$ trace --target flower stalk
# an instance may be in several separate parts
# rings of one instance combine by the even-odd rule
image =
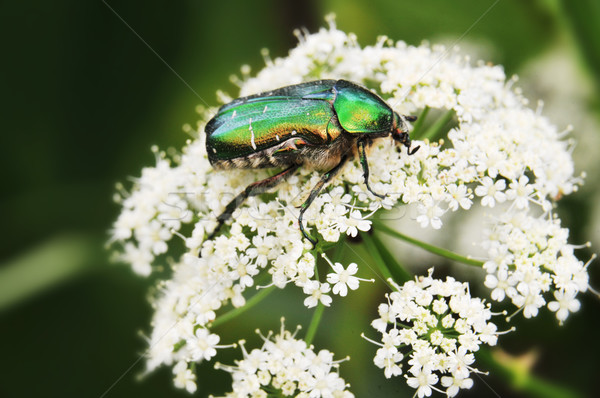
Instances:
[[[223,324],[228,322],[236,318],[245,312],[249,310],[261,302],[269,295],[275,290],[275,286],[268,286],[270,287],[261,288],[259,291],[246,301],[245,305],[241,307],[233,309],[220,315],[216,320],[210,324],[211,328],[216,328]]]
[[[484,262],[460,255],[449,250],[426,243],[395,230],[384,223],[378,222],[375,227],[377,231],[380,231],[388,235],[398,239],[403,240],[427,251],[442,257],[468,265],[479,267],[483,266]]]

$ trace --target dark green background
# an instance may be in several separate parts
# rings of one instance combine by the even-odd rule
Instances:
[[[194,125],[196,104],[216,104],[215,90],[224,89],[235,96],[236,90],[228,78],[247,63],[256,71],[264,64],[259,50],[269,47],[272,57],[283,56],[296,44],[292,29],[305,26],[312,32],[324,24],[323,15],[334,11],[339,28],[356,33],[361,44],[371,44],[380,33],[418,45],[424,39],[446,38],[450,42],[467,32],[465,39],[485,47],[492,62],[504,64],[508,76],[519,71],[525,63],[558,43],[567,43],[590,84],[599,87],[600,63],[598,1],[508,0],[492,1],[442,0],[406,1],[402,0],[256,1],[108,1],[56,1],[0,2],[0,36],[3,42],[0,81],[2,96],[2,191],[0,211],[4,233],[1,240],[0,299],[0,397],[71,397],[189,396],[172,388],[170,369],[163,369],[137,381],[145,366],[138,358],[147,346],[139,331],[148,332],[151,310],[146,297],[154,283],[134,276],[127,267],[110,263],[104,245],[120,208],[111,201],[115,183],[140,174],[141,167],[154,164],[151,145],[180,147],[188,137],[180,128],[185,122]],[[586,294],[582,311],[560,328],[549,314],[519,324],[518,333],[500,339],[504,348],[517,355],[536,347],[540,356],[533,373],[586,396],[594,396],[598,388],[598,300]],[[328,311],[315,343],[318,348],[329,348],[339,357],[345,356],[368,321],[381,298],[380,291],[342,302]],[[263,305],[243,316],[245,327],[228,324],[218,331],[224,344],[251,334],[256,325],[277,329],[280,315],[286,315],[290,328],[301,322],[306,328],[310,314],[301,307],[301,294],[291,290],[274,294]],[[357,396],[412,396],[401,377],[388,383],[371,363],[375,347],[367,348],[342,367],[342,375],[354,385]],[[572,231],[572,242],[586,242],[583,230],[597,182],[588,180],[584,191],[561,202],[561,214]],[[475,388],[461,396],[530,396],[507,387],[507,380],[492,374],[483,381],[475,377]],[[198,396],[225,392],[231,385],[227,374],[201,365]],[[231,363],[240,350],[226,350],[220,361]],[[597,101],[589,102],[589,112],[597,113]],[[597,266],[590,267],[598,287]]]

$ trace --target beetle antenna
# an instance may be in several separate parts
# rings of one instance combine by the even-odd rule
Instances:
[[[404,117],[407,121],[412,122],[416,121],[418,117],[413,115],[404,115]]]

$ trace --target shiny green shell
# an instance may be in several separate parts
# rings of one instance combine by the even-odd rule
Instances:
[[[221,107],[216,115],[206,126],[206,143],[209,159],[213,165],[223,162],[242,158],[266,156],[275,156],[284,151],[289,158],[290,152],[282,149],[295,149],[300,146],[289,142],[313,147],[329,145],[343,134],[372,134],[376,136],[389,134],[393,126],[394,112],[382,99],[367,89],[345,80],[321,80],[285,87],[275,90],[237,99]],[[270,163],[248,162],[239,161],[235,163],[238,167],[265,167]]]

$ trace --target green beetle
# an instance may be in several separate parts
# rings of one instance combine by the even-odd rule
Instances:
[[[284,167],[284,170],[273,176],[250,185],[227,205],[225,210],[217,219],[219,224],[209,238],[214,236],[235,210],[248,197],[262,193],[274,187],[301,166],[325,171],[320,180],[311,191],[308,198],[301,206],[298,220],[303,236],[315,245],[317,241],[308,236],[303,225],[303,214],[323,188],[353,155],[353,148],[357,148],[359,159],[363,168],[365,185],[370,192],[381,198],[386,196],[372,191],[369,185],[369,171],[365,148],[371,144],[373,139],[390,136],[397,142],[405,146],[409,155],[415,154],[419,147],[411,149],[411,143],[407,130],[406,121],[415,121],[416,117],[399,115],[378,96],[364,87],[345,80],[319,80],[286,87],[237,99],[221,107],[205,127],[207,152],[210,163],[216,169]]]

